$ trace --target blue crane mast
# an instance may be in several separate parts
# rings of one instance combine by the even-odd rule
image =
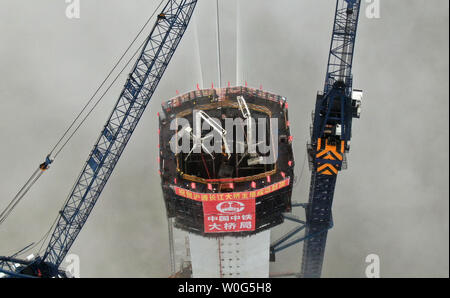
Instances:
[[[301,270],[296,276],[311,278],[321,277],[323,261],[328,230],[333,227],[332,212],[332,205],[338,172],[347,168],[346,154],[350,148],[351,131],[353,118],[359,118],[363,91],[352,89],[352,66],[356,34],[360,8],[361,0],[337,0],[332,37],[328,61],[324,90],[318,93],[316,98],[315,109],[312,114],[311,137],[310,141],[307,145],[307,153],[311,175],[309,197],[308,203],[293,202],[292,207],[300,207],[305,209],[306,220],[302,220],[294,215],[284,214],[285,219],[299,224],[277,240],[271,243],[270,250],[270,260],[274,262],[276,253],[303,241],[303,250]],[[293,237],[302,231],[304,231],[304,235]]]
[[[0,272],[7,273],[13,276],[40,276],[45,277],[64,276],[63,272],[58,269],[85,223],[115,167],[168,65],[188,25],[197,2],[197,0],[168,0],[146,40],[138,58],[132,69],[116,104],[100,134],[90,154],[63,207],[59,212],[59,216],[45,252],[42,256],[29,261],[16,259],[12,257],[0,257]]]
[[[349,151],[350,145],[352,122],[352,118],[359,118],[362,95],[362,90],[352,90],[352,64],[361,0],[337,0],[336,9],[324,89],[317,94],[315,109],[312,115],[311,140],[308,146],[308,156],[311,173],[309,200],[305,209],[306,213],[306,227],[305,232],[307,236],[304,242],[301,272],[301,277],[320,277],[324,255],[328,229],[332,227],[332,205],[337,176],[338,172],[347,167],[345,154]]]

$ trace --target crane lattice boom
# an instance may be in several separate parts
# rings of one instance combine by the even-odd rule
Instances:
[[[311,142],[308,146],[308,154],[310,167],[312,171],[310,185],[309,201],[306,209],[306,236],[303,251],[301,273],[302,277],[320,277],[321,273],[327,235],[327,231],[333,226],[331,209],[338,171],[346,168],[346,159],[345,155],[349,150],[351,135],[352,118],[359,118],[362,91],[352,89],[352,63],[361,0],[337,0],[335,17],[324,90],[317,95],[315,110],[313,114],[313,123],[311,137]]]
[[[197,2],[197,0],[168,0],[151,31],[143,47],[139,57],[133,67],[118,100],[92,150],[64,206],[59,212],[59,217],[43,257],[37,259],[32,263],[22,262],[24,266],[32,271],[27,273],[39,275],[56,276],[60,265],[85,223],[115,167],[168,65],[188,25]],[[0,264],[2,268],[9,270],[13,268],[10,260],[3,258]]]

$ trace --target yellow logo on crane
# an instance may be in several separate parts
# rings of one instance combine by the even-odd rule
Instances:
[[[316,159],[338,161],[342,162],[343,158],[345,141],[341,141],[340,146],[334,145],[330,145],[327,139],[323,141],[320,137],[317,142],[317,148]],[[321,174],[330,175],[337,175],[339,168],[335,164],[331,163],[324,163],[319,161],[317,164],[317,172]]]

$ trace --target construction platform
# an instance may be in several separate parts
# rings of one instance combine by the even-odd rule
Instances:
[[[174,218],[174,226],[183,230],[208,237],[239,236],[251,235],[283,223],[283,212],[291,212],[291,198],[294,168],[294,162],[287,101],[284,97],[261,90],[239,86],[235,87],[197,90],[172,98],[162,104],[162,111],[159,115],[159,128],[160,168],[161,182],[168,218]]]

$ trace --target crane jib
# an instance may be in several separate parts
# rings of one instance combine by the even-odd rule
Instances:
[[[44,255],[29,261],[22,261],[9,257],[0,257],[0,273],[18,277],[34,276],[43,277],[66,276],[59,267],[81,230],[115,167],[168,65],[191,19],[197,0],[168,0],[144,44],[120,95],[87,160],[59,214]],[[324,90],[317,94],[315,110],[312,116],[311,143],[306,147],[311,172],[309,202],[292,205],[306,208],[306,221],[296,220],[296,217],[284,217],[302,224],[270,247],[271,261],[275,253],[304,240],[301,270],[301,277],[320,277],[321,273],[328,230],[333,226],[331,209],[338,172],[347,166],[345,153],[349,151],[351,134],[352,118],[359,118],[362,95],[362,90],[352,90],[352,62],[361,0],[336,0],[336,9]],[[306,235],[290,242],[286,241],[295,234],[304,230]],[[48,166],[51,162],[50,155],[44,164]]]
[[[57,270],[87,219],[114,168],[156,88],[186,29],[193,13],[197,0],[169,0],[160,14],[130,74],[115,106],[76,182],[66,203],[62,209],[44,255],[41,261],[54,266]]]

